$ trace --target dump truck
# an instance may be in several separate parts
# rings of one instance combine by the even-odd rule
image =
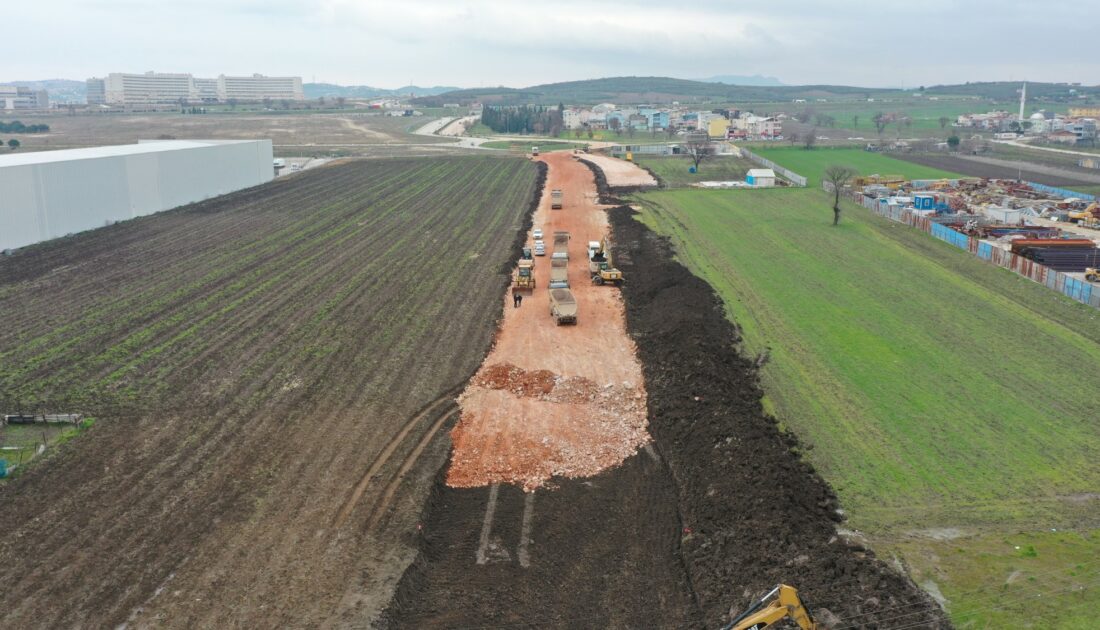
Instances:
[[[563,192],[559,189],[553,189],[551,192],[551,209],[563,209]]]
[[[558,325],[577,323],[577,304],[575,298],[569,288],[555,288],[549,289],[550,303],[550,313]]]
[[[569,233],[565,231],[554,231],[553,253],[553,257],[558,258],[564,258],[568,261],[568,245],[570,237]]]
[[[513,283],[513,290],[533,290],[535,287],[535,278],[533,273],[534,261],[531,259],[521,259],[518,264]]]
[[[531,150],[531,154],[534,158],[535,157],[539,156],[540,152],[538,146],[532,146]]]
[[[1085,269],[1085,279],[1090,282],[1095,282],[1100,281],[1100,268],[1094,268],[1090,267]]]
[[[568,279],[568,270],[567,268],[568,260],[559,258],[551,260],[550,281],[548,286],[550,289],[561,288],[569,288]]]

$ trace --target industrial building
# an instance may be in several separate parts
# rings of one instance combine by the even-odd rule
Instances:
[[[0,85],[0,110],[12,111],[19,110],[47,109],[49,105],[48,94],[46,90],[34,90],[26,86]]]
[[[268,182],[274,177],[272,144],[270,140],[174,140],[142,142],[138,144],[16,154],[0,156],[0,239],[0,250],[17,248],[169,209]]]
[[[87,102],[91,105],[138,105],[223,102],[231,101],[294,100],[305,100],[301,77],[269,77],[259,74],[238,77],[222,75],[216,78],[198,78],[188,74],[178,74],[147,72],[138,74],[130,73],[110,73],[104,78],[87,78]]]

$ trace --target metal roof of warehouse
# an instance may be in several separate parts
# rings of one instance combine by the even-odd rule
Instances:
[[[256,140],[157,140],[153,141],[140,141],[136,144],[95,147],[9,154],[0,156],[0,167],[32,165],[46,163],[131,155],[205,147],[215,145],[254,142]]]

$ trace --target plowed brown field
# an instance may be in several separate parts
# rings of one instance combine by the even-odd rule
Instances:
[[[96,414],[96,426],[0,487],[0,583],[0,627],[110,627],[114,626],[243,627],[369,625],[413,555],[416,520],[431,481],[446,455],[444,428],[455,412],[453,397],[480,364],[495,329],[515,238],[536,188],[536,166],[515,159],[459,158],[354,162],[322,169],[215,200],[29,248],[0,260],[0,390],[6,402]]]

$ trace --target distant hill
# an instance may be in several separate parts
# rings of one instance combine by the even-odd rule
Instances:
[[[928,94],[956,96],[972,96],[999,101],[1011,101],[1019,99],[1019,92],[1024,81],[1005,82],[973,82],[957,85],[939,85],[927,87],[924,91]],[[1073,85],[1065,83],[1055,83],[1027,82],[1027,96],[1029,100],[1034,99],[1052,100],[1057,101],[1078,99],[1083,93],[1100,99],[1100,86]]]
[[[728,84],[729,85],[760,86],[780,86],[784,85],[778,78],[774,77],[759,75],[720,75],[696,80],[703,82]]]
[[[459,90],[459,88],[452,86],[438,86],[430,87],[406,86],[395,89],[378,88],[369,86],[344,86],[326,83],[304,83],[303,88],[306,98],[313,99],[322,97],[329,98],[343,97],[348,98],[374,98],[392,96],[407,96],[411,94],[415,96],[429,96]]]
[[[875,94],[893,90],[840,86],[815,85],[807,86],[758,86],[736,85],[662,77],[615,77],[609,78],[538,85],[522,89],[502,88],[482,88],[450,92],[439,95],[417,98],[413,102],[426,106],[437,106],[445,102],[500,104],[506,105],[525,104],[594,104],[602,102],[648,103],[669,103],[673,101],[685,103],[764,102],[802,98],[870,97]]]

